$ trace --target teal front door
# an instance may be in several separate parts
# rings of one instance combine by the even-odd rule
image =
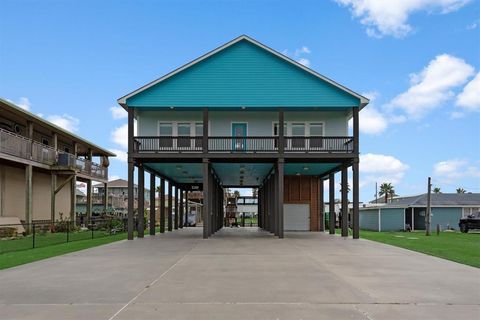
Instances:
[[[247,127],[247,123],[232,123],[232,151],[246,151],[246,147]]]

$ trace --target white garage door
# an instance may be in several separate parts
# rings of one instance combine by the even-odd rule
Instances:
[[[310,204],[284,204],[284,231],[310,231]]]

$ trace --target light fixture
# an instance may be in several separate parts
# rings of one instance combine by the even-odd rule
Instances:
[[[177,170],[181,170],[182,168],[182,166],[181,165],[177,165],[176,168]]]
[[[305,166],[303,168],[304,171],[308,171],[309,169],[309,167]]]
[[[181,172],[185,175],[188,175],[188,172],[186,171]]]
[[[244,106],[242,106],[241,109],[244,110],[247,108]]]
[[[173,110],[175,108],[172,106],[170,106],[170,109]]]
[[[298,172],[297,171],[296,176],[300,176],[300,173]]]

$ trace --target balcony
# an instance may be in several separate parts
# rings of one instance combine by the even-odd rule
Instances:
[[[208,138],[208,153],[279,153],[277,136],[264,137],[254,136],[242,137],[212,136]],[[353,137],[331,137],[315,136],[313,137],[289,136],[284,138],[284,153],[288,154],[295,153],[342,153],[346,154],[353,153]],[[203,142],[202,137],[180,137],[138,136],[134,138],[134,153],[199,153],[203,152]]]
[[[57,151],[53,148],[27,138],[2,129],[0,129],[0,153],[27,160],[33,161],[51,167],[51,169],[62,168],[70,170],[74,170],[79,173],[94,178],[98,178],[104,180],[108,179],[108,168],[99,165],[89,160],[77,158],[72,154]]]

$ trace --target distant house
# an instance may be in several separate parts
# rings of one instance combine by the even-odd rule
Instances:
[[[237,207],[237,211],[240,217],[247,217],[245,218],[256,217],[258,214],[258,198],[253,196],[239,196],[241,197],[237,197],[236,201]]]
[[[408,225],[413,230],[425,230],[425,216],[427,204],[427,193],[415,196],[403,197],[394,198],[389,204],[380,204],[369,206],[364,206],[360,211],[360,228],[365,230],[382,231],[393,231],[406,230]],[[467,193],[463,194],[451,193],[439,193],[431,195],[431,228],[434,229],[438,224],[442,230],[453,229],[459,229],[458,225],[459,219],[472,213],[480,211],[480,193]]]
[[[127,209],[128,191],[128,181],[121,179],[115,179],[117,180],[112,180],[107,183],[108,197],[108,202],[110,207],[114,208],[117,213],[126,213]],[[94,197],[103,198],[105,190],[104,184],[93,184],[94,192]],[[134,184],[134,207],[137,208],[138,194],[138,185]],[[150,205],[149,204],[150,194],[150,189],[145,189],[144,196],[146,206]]]

